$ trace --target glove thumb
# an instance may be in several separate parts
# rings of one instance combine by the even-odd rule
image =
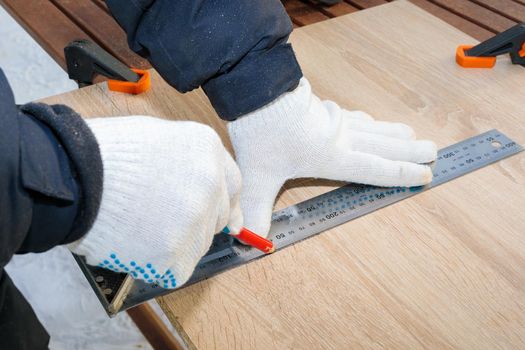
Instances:
[[[285,181],[276,181],[273,179],[265,179],[265,181],[261,181],[262,179],[253,176],[245,175],[243,178],[243,189],[241,195],[241,206],[244,217],[244,227],[263,237],[267,237],[270,228],[273,206],[277,195],[280,189],[283,185]]]

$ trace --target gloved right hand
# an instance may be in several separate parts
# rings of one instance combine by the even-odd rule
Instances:
[[[150,283],[157,282],[163,288],[173,288],[186,282],[200,259],[210,247],[214,234],[228,226],[233,234],[237,234],[243,223],[239,202],[241,183],[240,171],[214,130],[207,126],[193,122],[176,122],[141,116],[92,119],[85,120],[98,141],[104,169],[102,198],[99,211],[91,230],[81,239],[68,245],[74,253],[85,256],[88,264],[96,265],[118,272],[130,273],[133,277]]]

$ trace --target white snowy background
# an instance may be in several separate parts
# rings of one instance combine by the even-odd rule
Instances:
[[[58,247],[44,253],[20,255],[14,257],[6,269],[15,283],[34,308],[37,315],[51,336],[50,350],[100,349],[105,350],[152,349],[126,313],[120,313],[117,317],[110,319],[106,314],[73,258],[65,247]],[[18,104],[76,89],[76,84],[68,79],[67,75],[23,29],[0,7],[0,66],[8,78]],[[150,303],[163,318],[168,323],[155,301]]]

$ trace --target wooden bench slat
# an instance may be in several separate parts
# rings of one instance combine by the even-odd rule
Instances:
[[[95,4],[105,11],[109,14],[110,14],[109,8],[107,6],[105,1],[103,0],[92,0]]]
[[[148,303],[142,304],[127,310],[127,312],[133,321],[147,340],[152,345],[153,349],[159,349],[182,350],[185,348],[172,333]]]
[[[318,11],[317,11],[316,7],[311,4],[307,3],[297,0],[283,0],[283,4],[286,10],[291,18],[292,22],[298,25],[298,26],[302,26],[314,23],[328,19],[329,17]]]
[[[1,0],[0,2],[3,6],[17,21],[43,48],[65,71],[66,69],[65,59],[63,48],[71,41],[77,39],[88,39],[89,35],[82,30],[53,4],[45,0]]]
[[[340,2],[340,3],[330,6],[326,6],[316,5],[316,9],[327,16],[332,18],[344,15],[355,12],[361,10],[345,2]]]
[[[388,1],[384,0],[345,0],[345,1],[353,6],[357,7],[359,9],[365,9],[376,6],[381,5],[388,3]]]
[[[468,0],[430,0],[434,3],[457,15],[466,19],[490,31],[499,32],[506,30],[516,24],[516,22],[509,19]]]
[[[462,31],[480,41],[483,41],[488,39],[495,35],[495,32],[490,31],[464,18],[446,10],[442,7],[438,6],[431,2],[426,0],[408,0],[412,3],[416,5],[430,13]]]
[[[140,68],[150,67],[147,61],[132,52],[128,47],[125,34],[112,17],[104,0],[34,0],[0,0],[8,10],[62,67],[65,67],[63,48],[71,40],[85,38],[93,40],[128,65]],[[525,20],[525,0],[409,0],[413,3],[459,29],[479,40],[485,40],[519,22]],[[295,28],[386,3],[396,0],[347,0],[333,6],[323,6],[307,2],[312,0],[283,0],[283,4],[291,17]]]
[[[521,4],[516,2],[512,0],[470,0],[488,9],[512,20],[518,22],[525,22],[525,4]]]
[[[84,31],[89,34],[92,39],[122,62],[131,67],[146,69],[151,67],[147,61],[136,54],[129,49],[125,33],[111,16],[90,0],[50,0]]]

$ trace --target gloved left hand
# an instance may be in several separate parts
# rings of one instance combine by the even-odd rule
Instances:
[[[209,249],[214,235],[227,225],[234,234],[240,230],[243,219],[239,203],[241,180],[239,169],[214,130],[205,125],[193,122],[177,122],[141,116],[92,119],[86,120],[99,145],[104,170],[102,198],[99,211],[91,230],[82,238],[68,246],[73,252],[86,257],[88,263],[119,272],[130,273],[133,277],[150,283],[157,282],[163,288],[173,288],[186,282],[200,259]]]
[[[245,223],[245,227],[261,235],[268,235],[273,207],[276,196],[287,179],[310,177],[361,183],[382,186],[417,186],[429,183],[433,179],[430,167],[419,164],[434,161],[437,152],[434,142],[423,140],[415,140],[415,133],[409,126],[399,123],[378,122],[364,112],[343,110],[333,101],[321,101],[312,91],[307,79],[303,77],[296,89],[281,96],[271,103],[228,124],[228,129],[243,179],[241,202]]]

